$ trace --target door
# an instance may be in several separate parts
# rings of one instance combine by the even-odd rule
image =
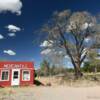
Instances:
[[[20,83],[20,69],[12,69],[12,80],[11,84],[12,86],[17,85],[21,84]]]

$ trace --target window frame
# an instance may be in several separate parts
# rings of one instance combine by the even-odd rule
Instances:
[[[19,73],[18,71],[14,71],[14,72],[13,75],[13,79],[16,79],[16,75],[17,77],[17,80],[18,78],[19,74],[18,76]],[[18,74],[17,75],[15,74],[14,73],[17,72],[18,72]]]
[[[30,70],[22,70],[22,77],[22,81],[30,81],[31,77],[30,78]],[[23,75],[24,77],[23,73],[26,71],[28,71],[29,73],[29,79],[28,80],[24,80],[23,77],[24,79]]]
[[[1,70],[1,81],[9,81],[9,72],[11,71],[7,70]],[[2,73],[7,71],[8,73],[8,79],[6,80],[2,80]]]

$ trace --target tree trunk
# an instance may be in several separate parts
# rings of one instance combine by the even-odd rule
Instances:
[[[82,74],[80,67],[80,64],[77,64],[77,66],[75,70],[75,78],[77,79],[82,77],[83,76],[83,72]]]
[[[82,65],[81,60],[81,56],[79,55],[81,55],[79,51],[78,52],[79,48],[80,47],[76,46],[77,48],[77,53],[78,51],[77,56],[77,60],[75,64],[76,66],[75,76],[77,79],[82,77],[83,75],[83,73],[81,71],[81,63]]]
[[[76,70],[78,71],[75,71],[75,78],[78,79],[82,77],[83,75],[83,74],[80,70]]]
[[[79,41],[77,40],[77,37],[74,35],[76,41],[76,49],[77,49],[77,53],[78,53],[77,56],[79,58],[77,59],[77,64],[75,63],[75,60],[73,58],[72,54],[71,54],[70,49],[68,48],[68,45],[66,44],[66,40],[62,32],[61,32],[60,28],[59,28],[59,31],[60,31],[59,35],[60,34],[61,37],[63,41],[64,46],[66,51],[66,54],[68,54],[71,60],[72,63],[73,65],[75,70],[75,76],[76,78],[81,78],[83,76],[83,73],[81,72],[80,68],[82,62],[81,61],[80,59],[81,59],[81,55],[79,51],[80,51],[81,46],[80,46]],[[83,43],[84,39],[80,42]],[[83,58],[83,60],[85,59]],[[58,26],[59,27],[59,26]],[[73,32],[72,32],[73,33]],[[79,46],[80,46],[80,47]]]

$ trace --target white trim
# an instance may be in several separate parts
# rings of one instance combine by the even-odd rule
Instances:
[[[25,70],[27,69],[23,70],[22,71],[22,81],[30,81],[30,72],[31,74],[30,70]],[[28,71],[29,73],[29,80],[24,80],[23,77],[23,73],[24,71]]]
[[[1,69],[1,77],[0,81],[9,81],[9,76],[10,72],[9,74],[10,71],[8,70],[3,69],[2,71]],[[6,80],[2,80],[2,73],[4,72],[7,71],[8,73],[8,79]]]
[[[16,85],[20,85],[20,69],[12,69],[12,75],[11,84],[12,86]],[[18,77],[17,82],[14,82],[14,77],[13,79],[14,73],[14,71],[18,71]]]

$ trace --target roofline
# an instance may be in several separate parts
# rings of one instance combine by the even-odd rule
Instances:
[[[35,61],[0,61],[1,62],[21,62],[19,63],[23,62],[30,63],[28,62],[32,63]]]

